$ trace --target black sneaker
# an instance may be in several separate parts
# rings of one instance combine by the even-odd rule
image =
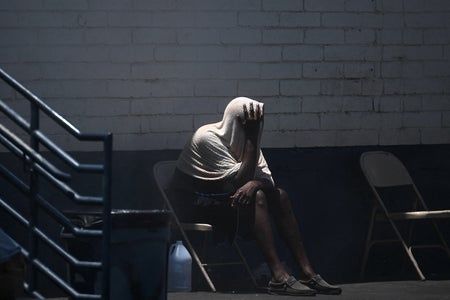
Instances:
[[[269,282],[268,293],[271,294],[279,295],[302,296],[314,296],[317,292],[298,281],[291,275],[287,280],[283,282],[277,283],[271,281]]]
[[[328,284],[321,276],[317,274],[312,278],[310,280],[304,281],[300,280],[301,283],[310,288],[316,291],[316,293],[320,294],[337,295],[341,294],[342,290],[340,287],[333,285]]]

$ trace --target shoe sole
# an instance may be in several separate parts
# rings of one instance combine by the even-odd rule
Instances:
[[[330,295],[339,295],[343,292],[340,290],[335,290],[325,291],[315,290],[317,294]]]
[[[268,292],[269,294],[273,295],[277,295],[296,296],[314,296],[318,293],[315,291],[296,292],[290,292],[282,290],[270,290],[269,288]]]

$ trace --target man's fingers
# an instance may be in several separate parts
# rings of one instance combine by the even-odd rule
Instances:
[[[262,117],[261,105],[260,107],[259,103],[256,108],[256,117],[257,119],[261,119]]]
[[[234,207],[238,205],[246,205],[250,204],[252,198],[246,195],[244,194],[246,193],[241,193],[237,192],[237,193],[231,196],[230,195],[231,202],[231,206]]]
[[[244,119],[247,120],[248,120],[249,116],[248,112],[247,107],[244,103],[243,105]]]
[[[254,120],[255,118],[256,120],[255,116],[255,112],[253,102],[250,102],[249,107],[250,105],[250,119]]]
[[[256,121],[263,120],[264,116],[264,107],[265,106],[251,102],[247,105],[243,103],[243,117],[238,115],[238,118],[241,124],[245,125],[248,121]]]

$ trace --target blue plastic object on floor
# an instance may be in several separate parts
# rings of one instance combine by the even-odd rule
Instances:
[[[172,244],[169,250],[168,269],[168,292],[187,292],[191,291],[191,283],[192,263],[192,259],[189,253],[181,241],[177,241],[176,243]]]
[[[0,230],[0,264],[1,264],[9,260],[14,256],[20,252],[20,246],[1,229]]]

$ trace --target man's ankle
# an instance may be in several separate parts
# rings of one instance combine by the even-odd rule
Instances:
[[[280,283],[284,282],[288,279],[290,275],[286,273],[279,273],[281,274],[274,275],[272,276],[271,281],[275,283]]]

